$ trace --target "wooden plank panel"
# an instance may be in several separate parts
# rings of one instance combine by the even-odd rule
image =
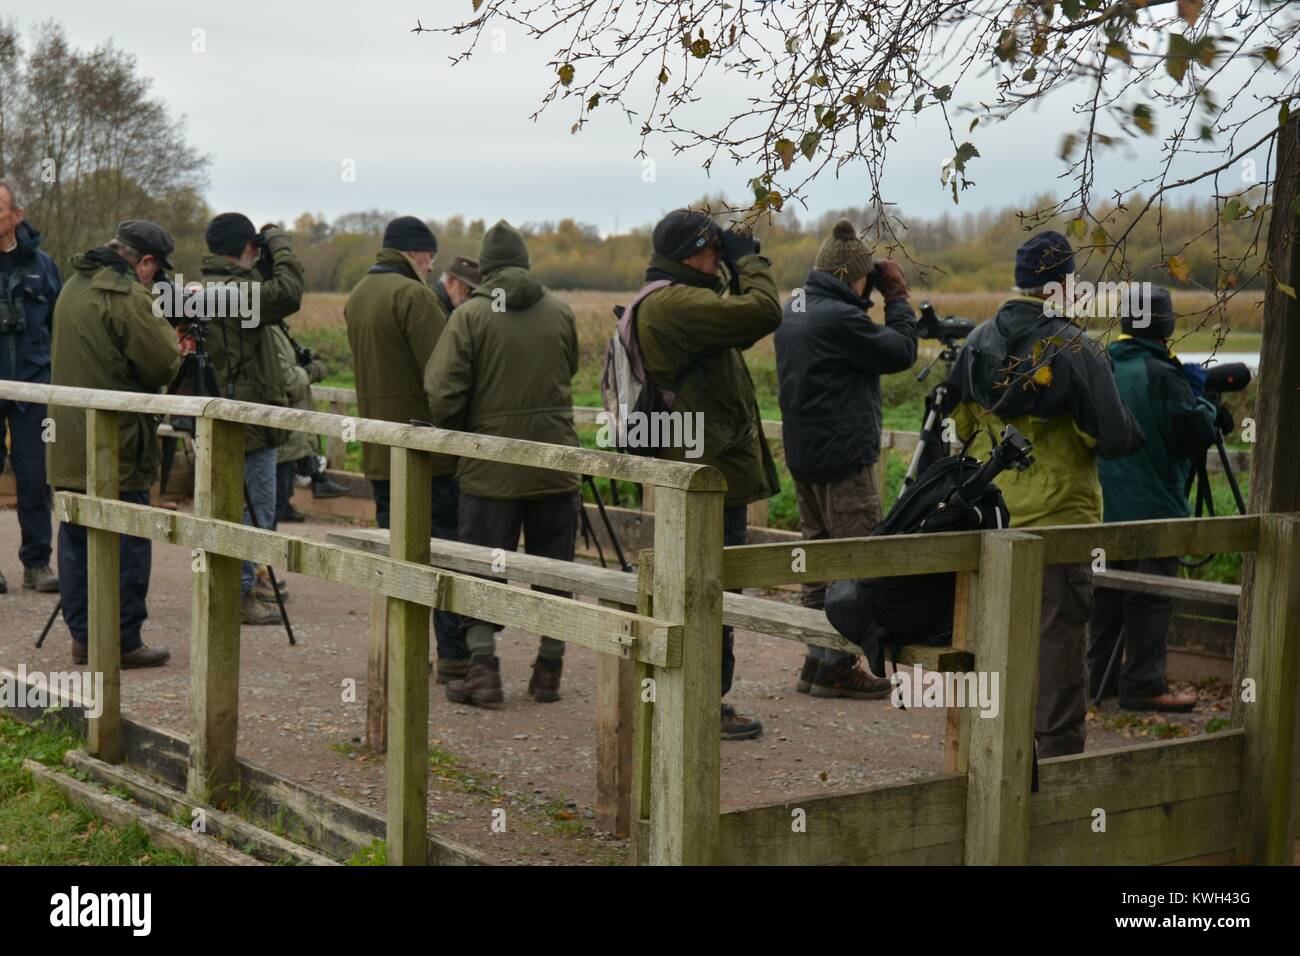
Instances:
[[[102,714],[87,723],[87,747],[90,753],[109,763],[120,762],[122,750],[120,696],[120,538],[118,534],[100,529],[88,529],[86,534],[88,621],[88,667],[92,675],[102,675]],[[117,412],[89,409],[87,413],[86,429],[87,495],[116,500],[119,493],[119,423]]]
[[[852,865],[898,863],[930,863],[961,864],[965,824],[966,778],[960,774],[945,774],[919,781],[877,786],[857,793],[803,798],[723,813],[721,823],[722,864],[729,865]]]
[[[1153,865],[1231,850],[1234,845],[1237,820],[1237,796],[1236,792],[1135,809],[1107,815],[1105,833],[1094,832],[1089,819],[1075,819],[1033,827],[1029,839],[1029,864],[1037,865]]]
[[[1252,681],[1253,699],[1240,684],[1234,690],[1234,708],[1242,709],[1246,739],[1241,768],[1241,818],[1237,838],[1239,862],[1272,865],[1286,864],[1292,859],[1295,835],[1298,716],[1297,698],[1300,694],[1300,517],[1275,515],[1260,517],[1260,535],[1250,599],[1250,632],[1243,681]]]
[[[368,647],[366,745],[375,753],[385,753],[387,748],[388,670],[388,598],[381,594],[371,594],[368,624]]]
[[[1210,735],[1174,741],[1142,744],[1102,752],[1047,759],[1040,762],[1039,792],[1031,797],[1031,826],[1038,827],[1069,820],[1084,820],[1090,823],[1097,808],[1109,815],[1135,809],[1236,792],[1238,788],[1244,738],[1243,732],[1229,730]]]
[[[1015,865],[1027,862],[1030,795],[1038,669],[1043,543],[1040,538],[1021,531],[986,532],[983,540],[976,625],[972,638],[981,671],[1000,675],[998,715],[970,719],[965,862],[969,865]]]
[[[426,605],[390,598],[387,611],[388,651],[388,732],[391,740],[387,755],[387,860],[390,865],[427,865],[427,814],[430,615]],[[391,552],[394,559],[419,565],[428,564],[431,532],[431,491],[433,455],[394,447],[391,453]]]
[[[1093,574],[1093,588],[1106,588],[1131,592],[1160,595],[1182,600],[1199,601],[1233,607],[1237,606],[1241,593],[1241,586],[1210,581],[1115,570],[1108,570]]]
[[[236,754],[240,649],[240,561],[230,552],[208,547],[208,541],[179,541],[203,552],[194,558],[200,569],[193,576],[191,640],[191,718],[188,789],[191,798],[223,808],[229,805],[239,781]],[[191,519],[197,526],[225,522],[227,527],[242,529],[243,497],[244,432],[240,425],[200,418],[197,423],[195,446],[195,517]],[[158,531],[161,519],[157,510],[118,502],[104,511],[106,517],[127,507],[141,521],[133,526],[137,533],[145,530],[141,524]],[[81,501],[79,507],[101,503]],[[257,534],[274,536],[274,532],[262,531]],[[87,523],[77,511],[78,523]]]

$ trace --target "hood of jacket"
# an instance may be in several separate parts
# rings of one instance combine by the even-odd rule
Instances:
[[[542,299],[546,292],[545,286],[528,270],[517,266],[507,266],[499,269],[485,276],[473,295],[493,301],[498,289],[504,292],[506,309],[516,311],[528,309]]]
[[[390,248],[381,248],[375,258],[375,263],[370,272],[395,272],[413,280],[422,281],[416,272],[414,267],[401,251]]]
[[[16,246],[16,251],[20,260],[26,262],[34,258],[35,254],[41,243],[42,239],[41,233],[24,220],[17,227],[15,232]]]
[[[127,261],[114,250],[106,246],[101,246],[73,256],[70,261],[73,270],[88,275],[92,275],[102,269],[108,268],[128,278],[135,278],[134,272]]]
[[[678,261],[673,260],[656,253],[652,255],[644,278],[647,283],[662,280],[667,280],[673,283],[702,288],[710,289],[720,294],[724,290],[725,286],[721,277],[704,273]]]
[[[810,272],[804,285],[807,295],[817,297],[828,298],[847,303],[861,309],[866,310],[870,304],[861,297],[844,281],[827,272],[814,270]]]
[[[212,253],[206,253],[201,260],[201,274],[208,276],[228,276],[234,279],[255,279],[259,280],[263,278],[256,265],[246,268],[228,257],[223,255]]]

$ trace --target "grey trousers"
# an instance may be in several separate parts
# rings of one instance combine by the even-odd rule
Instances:
[[[1113,670],[1104,696],[1119,696],[1121,704],[1132,703],[1167,693],[1166,670],[1167,637],[1173,610],[1172,597],[1104,588],[1097,588],[1094,595],[1087,648],[1090,696],[1096,696],[1112,654],[1118,643],[1122,640],[1122,663]],[[1178,558],[1172,557],[1113,562],[1114,569],[1171,577],[1177,575]]]
[[[872,466],[866,466],[837,483],[815,483],[795,482],[802,537],[809,540],[835,538],[864,537],[870,534],[881,519],[881,500]],[[820,609],[824,607],[826,584],[822,582],[810,582],[802,585],[801,604],[805,607]],[[852,653],[808,645],[807,657],[831,662],[857,658]]]
[[[1044,570],[1040,633],[1039,682],[1035,722],[1035,734],[1039,757],[1048,757],[1083,753],[1086,735],[1085,720],[1087,707],[1085,657],[1086,632],[1092,608],[1091,573],[1089,564],[1049,565]]]

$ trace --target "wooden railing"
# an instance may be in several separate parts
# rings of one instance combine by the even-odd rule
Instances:
[[[585,644],[612,661],[628,661],[621,673],[635,689],[630,794],[637,860],[656,863],[962,862],[968,863],[1237,861],[1287,863],[1294,851],[1296,698],[1300,659],[1300,515],[1274,515],[722,547],[723,482],[713,468],[224,400],[130,394],[2,382],[0,398],[87,409],[88,493],[56,495],[57,517],[89,528],[91,668],[104,673],[104,712],[90,724],[89,749],[110,762],[122,759],[118,681],[117,535],[132,534],[193,548],[195,574],[191,645],[190,793],[221,804],[238,782],[239,560],[245,558],[382,594],[387,602],[388,773],[387,856],[392,863],[426,863],[429,616],[431,606]],[[975,717],[969,707],[949,710],[944,773],[918,781],[721,813],[718,690],[725,589],[943,571],[958,573],[953,642],[976,671],[999,675],[998,714]],[[1250,688],[1234,688],[1231,730],[1202,738],[1043,761],[1040,792],[1030,797],[1043,566],[1210,552],[1256,552],[1250,638],[1236,648]],[[657,492],[654,549],[641,554],[635,609],[578,602],[431,565],[429,486],[434,453],[477,458],[646,483]],[[392,449],[392,527],[387,555],[242,526],[243,425],[271,426],[384,445]],[[116,501],[117,414],[135,411],[198,418],[195,509],[193,516]]]

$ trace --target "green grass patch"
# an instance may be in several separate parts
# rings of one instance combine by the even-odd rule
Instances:
[[[178,853],[153,846],[145,830],[137,825],[123,828],[108,823],[68,802],[56,788],[37,781],[22,769],[23,760],[31,759],[50,766],[61,766],[64,753],[83,744],[67,725],[52,719],[36,727],[0,716],[0,865],[188,865],[192,862]]]

